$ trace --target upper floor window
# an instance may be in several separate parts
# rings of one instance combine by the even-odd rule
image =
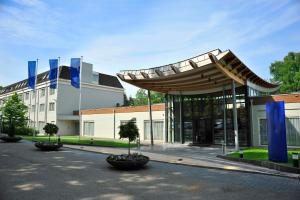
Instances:
[[[49,91],[50,95],[56,94],[55,93],[55,89],[50,88],[50,93]]]
[[[40,109],[39,110],[40,112],[44,112],[45,108],[45,104],[40,104]]]
[[[45,96],[45,88],[41,88],[43,89],[40,89],[40,96],[43,97]]]
[[[29,92],[26,92],[25,95],[25,99],[28,100],[29,98]]]
[[[35,98],[35,91],[32,91],[32,98]]]
[[[54,111],[55,109],[55,103],[51,102],[50,104],[49,102],[49,111]]]

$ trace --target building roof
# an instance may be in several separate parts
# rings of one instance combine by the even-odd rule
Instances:
[[[123,87],[120,82],[116,76],[106,75],[108,74],[103,74],[99,73],[99,79],[98,84],[101,85],[119,88],[123,88]],[[0,95],[19,90],[20,89],[27,88],[28,86],[28,79],[24,79],[26,80],[23,80],[7,86],[5,87],[0,91]],[[66,66],[60,66],[60,71],[59,78],[62,79],[66,80],[70,80],[70,67]],[[47,71],[37,75],[37,84],[45,82],[49,80],[49,71]]]
[[[270,83],[264,80],[258,76],[250,69],[236,56],[229,50],[223,51],[216,49],[198,56],[174,63],[152,68],[137,70],[123,70],[117,74],[120,79],[141,88],[147,89],[159,92],[167,93],[187,91],[195,91],[206,90],[216,88],[222,89],[223,86],[231,84],[232,80],[236,81],[237,86],[248,85],[246,84],[256,85],[260,88],[272,90],[273,91],[278,89],[279,85]]]
[[[116,113],[123,113],[142,112],[148,112],[148,105],[143,105],[141,106],[131,106],[123,107],[105,108],[93,109],[85,110],[81,110],[81,114],[84,115],[103,114],[110,114],[115,112]],[[163,103],[159,104],[153,104],[151,108],[152,108],[152,111],[164,111],[165,109],[165,104]]]
[[[300,93],[294,93],[290,94],[281,94],[268,96],[254,97],[250,97],[252,101],[253,105],[264,105],[268,102],[280,101],[284,101],[286,103],[300,103]]]

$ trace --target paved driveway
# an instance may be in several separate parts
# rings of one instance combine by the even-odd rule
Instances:
[[[124,172],[115,170],[109,167],[105,160],[105,155],[74,150],[66,149],[56,152],[42,152],[35,150],[32,144],[28,143],[10,144],[0,143],[0,199],[3,200],[41,200],[78,199],[82,200],[107,199],[201,199],[300,199],[300,181],[295,179],[254,174],[227,171],[160,163],[154,162],[150,162],[148,168],[140,171],[130,171]]]

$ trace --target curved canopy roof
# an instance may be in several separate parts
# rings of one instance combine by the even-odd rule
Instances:
[[[157,67],[147,69],[135,70],[123,70],[117,74],[120,79],[126,82],[141,88],[155,91],[165,93],[187,92],[192,93],[197,93],[201,91],[218,90],[232,83],[232,79],[236,82],[237,86],[250,85],[259,91],[270,92],[277,90],[279,86],[268,82],[259,77],[253,72],[236,56],[229,50],[223,51],[217,49],[201,55],[175,63]]]

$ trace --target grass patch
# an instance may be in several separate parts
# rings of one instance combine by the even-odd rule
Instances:
[[[249,160],[266,161],[268,161],[268,150],[263,148],[251,148],[243,150],[244,155],[244,159]],[[279,163],[285,165],[292,167],[292,152],[296,152],[300,154],[300,149],[295,149],[293,150],[288,150],[288,163]],[[234,152],[229,154],[226,156],[237,158],[239,158],[239,152]]]
[[[128,141],[124,140],[120,140],[100,139],[95,139],[91,140],[90,138],[86,138],[82,137],[79,139],[79,136],[61,136],[60,138],[62,143],[66,144],[85,145],[99,146],[106,147],[113,147],[128,148]],[[30,141],[48,141],[48,136],[38,136],[34,137],[30,136],[23,136],[22,135],[23,139]],[[50,141],[56,142],[58,138],[59,137],[54,136],[50,138]],[[136,147],[137,145],[133,143],[131,143],[131,147]]]

